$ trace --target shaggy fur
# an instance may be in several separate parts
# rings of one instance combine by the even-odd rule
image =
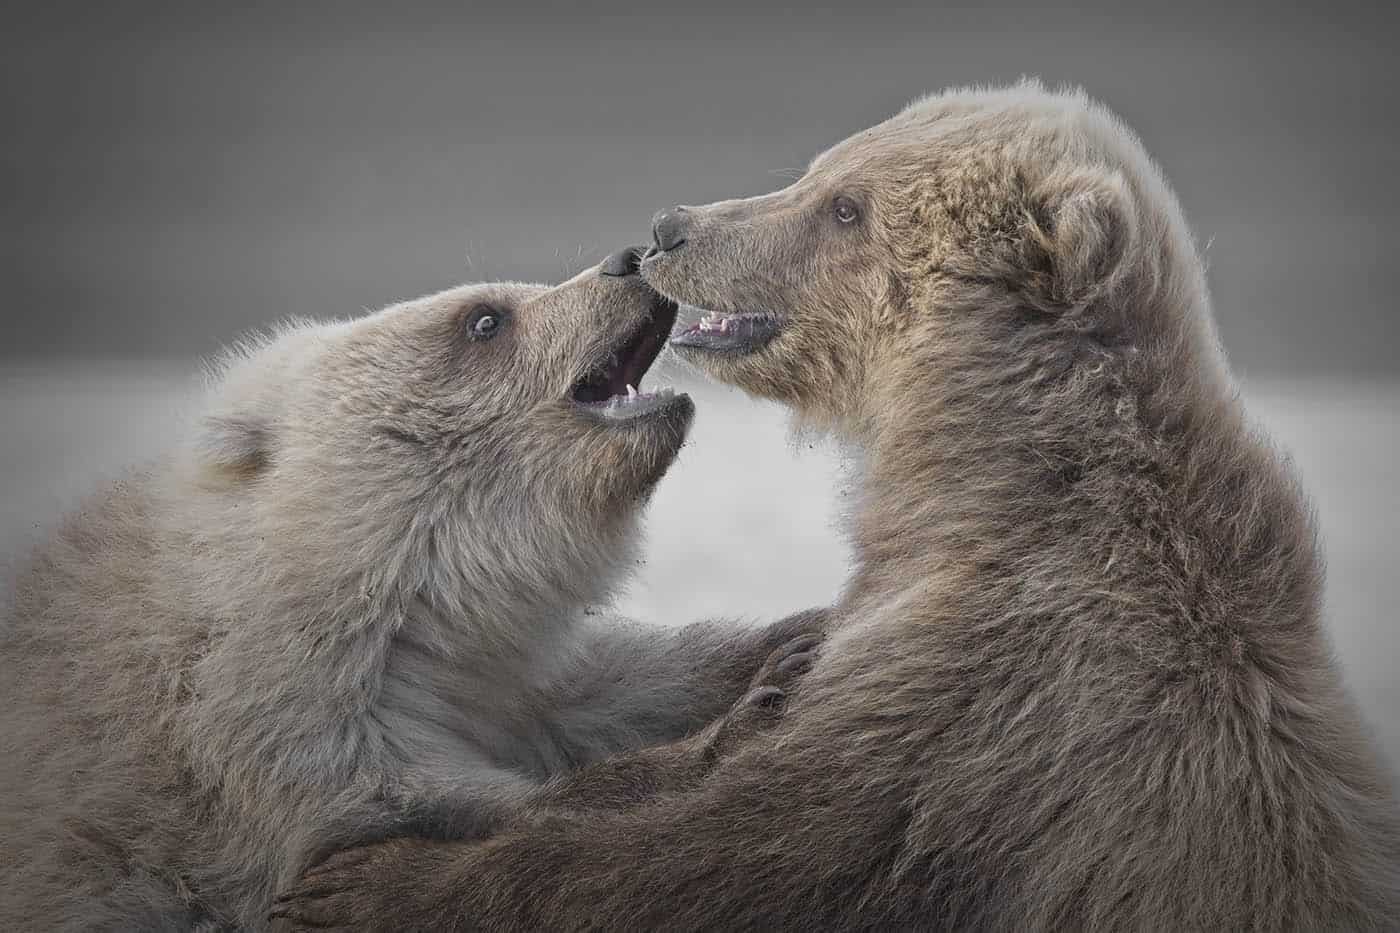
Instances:
[[[826,152],[792,187],[761,197],[688,209],[683,242],[644,261],[642,274],[665,294],[709,309],[770,312],[786,323],[774,342],[750,356],[692,356],[714,375],[792,407],[864,447],[869,464],[853,535],[859,563],[838,610],[843,618],[774,731],[744,745],[695,787],[623,812],[559,816],[474,846],[402,841],[345,852],[309,875],[282,904],[304,926],[517,930],[613,927],[687,929],[1394,929],[1400,921],[1400,825],[1393,785],[1343,688],[1319,615],[1322,570],[1308,506],[1289,468],[1242,412],[1211,326],[1203,269],[1175,199],[1134,135],[1083,95],[1026,85],[932,96]],[[844,224],[832,207],[839,196],[858,206]]]
[[[681,784],[722,751],[718,726],[612,771],[598,764],[540,790],[545,780],[616,752],[691,735],[731,706],[772,649],[815,621],[799,616],[765,631],[715,624],[673,631],[608,623],[585,608],[607,600],[634,557],[641,506],[680,448],[692,414],[686,398],[647,422],[605,425],[565,400],[572,383],[661,300],[637,280],[587,273],[560,287],[467,286],[337,325],[297,325],[231,353],[217,371],[204,418],[177,455],[116,485],[69,519],[20,580],[0,655],[0,930],[203,930],[264,927],[273,895],[322,851],[412,827],[456,836],[480,834],[515,809],[554,802],[594,806]],[[488,342],[470,339],[470,317],[484,306],[505,317],[504,330]]]

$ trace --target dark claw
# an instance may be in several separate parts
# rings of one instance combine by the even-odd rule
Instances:
[[[769,710],[780,709],[785,698],[785,692],[776,686],[766,685],[751,690],[745,699],[746,705],[758,707]]]
[[[793,639],[784,646],[794,652],[806,652],[820,644],[823,640],[823,636],[819,634],[807,634]]]
[[[369,859],[373,853],[370,847],[363,846],[332,852],[314,864],[303,873],[303,881],[310,880],[322,875],[358,866]]]
[[[816,659],[816,653],[812,651],[803,651],[792,655],[781,662],[774,671],[775,675],[791,675],[804,672],[809,669]]]

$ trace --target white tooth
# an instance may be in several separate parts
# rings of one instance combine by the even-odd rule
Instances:
[[[629,400],[633,400],[638,397],[638,393],[635,387],[628,383],[627,388],[627,396]]]

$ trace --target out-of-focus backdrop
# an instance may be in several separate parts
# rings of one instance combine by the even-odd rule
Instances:
[[[649,214],[663,206],[768,191],[827,145],[886,116],[922,92],[956,84],[1012,81],[1024,74],[1084,86],[1136,127],[1173,181],[1208,257],[1221,334],[1256,413],[1295,457],[1317,503],[1329,561],[1329,608],[1337,650],[1378,734],[1400,759],[1396,453],[1400,453],[1400,332],[1394,274],[1400,195],[1400,83],[1393,4],[1012,4],[846,4],[838,9],[715,3],[530,5],[23,3],[8,7],[0,42],[0,270],[6,289],[0,345],[0,554],[19,556],[66,505],[120,467],[167,445],[190,398],[199,359],[244,331],[288,316],[341,316],[471,279],[556,280],[647,234]],[[839,535],[843,472],[831,448],[787,435],[780,411],[674,374],[701,406],[695,437],[653,504],[649,556],[623,607],[667,623],[719,612],[760,618],[833,598],[849,560]]]

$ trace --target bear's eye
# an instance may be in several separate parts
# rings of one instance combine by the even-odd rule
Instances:
[[[487,340],[495,336],[499,331],[504,322],[506,314],[502,310],[490,307],[477,308],[470,316],[467,323],[469,334],[473,340]]]
[[[851,224],[858,220],[860,215],[858,207],[853,200],[845,196],[839,196],[833,201],[832,209],[835,219],[842,224]]]

